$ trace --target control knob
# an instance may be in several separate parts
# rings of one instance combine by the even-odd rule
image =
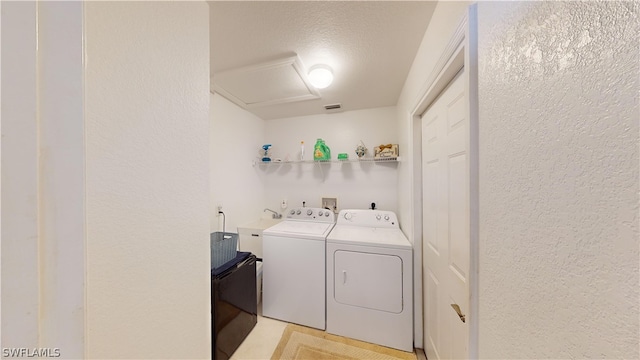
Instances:
[[[387,222],[390,218],[389,215],[385,215],[384,218]]]
[[[347,213],[344,214],[344,218],[347,220],[351,220],[352,216],[352,214],[347,212]]]
[[[295,214],[295,210],[292,209],[290,212],[290,215],[294,215]]]
[[[381,219],[381,215],[377,214],[376,217],[377,220],[380,220]]]
[[[310,208],[308,211],[307,209],[307,215],[310,216],[311,216],[313,212]]]
[[[301,214],[301,210],[298,209],[296,212],[297,215],[300,215]]]

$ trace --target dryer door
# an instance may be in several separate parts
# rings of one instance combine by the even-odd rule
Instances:
[[[334,253],[334,295],[337,303],[393,313],[402,313],[403,305],[403,296],[402,259],[398,256],[339,250]]]

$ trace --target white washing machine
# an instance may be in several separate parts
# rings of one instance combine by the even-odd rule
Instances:
[[[389,211],[369,210],[341,210],[338,216],[337,223],[327,238],[327,332],[406,351],[413,351],[413,331],[412,246],[400,229],[395,213]]]
[[[326,279],[326,238],[335,223],[335,214],[329,210],[318,208],[297,208],[289,211],[284,221],[263,231],[263,287],[262,312],[263,316],[324,330],[326,322]]]

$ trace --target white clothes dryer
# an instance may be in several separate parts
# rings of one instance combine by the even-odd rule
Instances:
[[[327,238],[327,332],[406,351],[413,351],[413,305],[412,246],[400,229],[396,214],[390,211],[368,210],[341,210],[338,216],[337,223]]]
[[[263,316],[324,330],[326,323],[326,238],[335,223],[335,215],[332,211],[320,208],[297,208],[289,211],[285,220],[263,231],[263,295],[262,312]]]

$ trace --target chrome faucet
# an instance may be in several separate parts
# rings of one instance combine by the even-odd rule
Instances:
[[[262,211],[268,211],[273,213],[272,216],[273,219],[280,219],[282,218],[282,214],[277,213],[277,212],[272,210],[268,208],[266,208]]]

